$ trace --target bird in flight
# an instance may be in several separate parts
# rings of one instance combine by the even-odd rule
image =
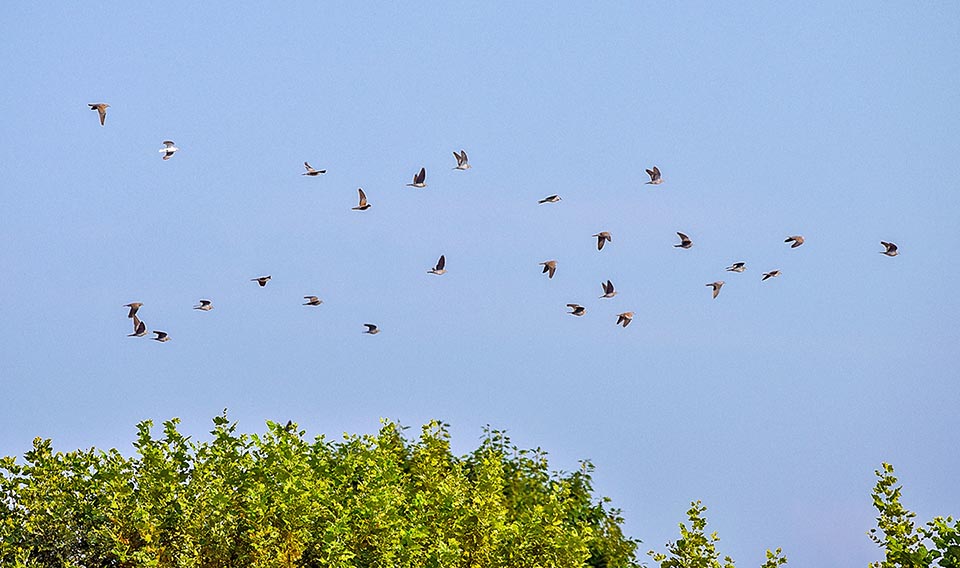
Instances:
[[[559,202],[562,198],[558,195],[554,194],[544,198],[538,201],[539,204],[548,203],[554,203]]]
[[[635,312],[625,312],[618,314],[618,319],[616,325],[621,325],[625,328],[631,323]]]
[[[159,150],[159,152],[163,153],[162,160],[168,160],[180,149],[176,147],[174,141],[167,140],[163,142],[165,148]]]
[[[646,182],[646,184],[652,184],[657,185],[663,182],[659,168],[655,165],[652,170],[650,169],[646,169],[646,173],[650,176],[650,181]]]
[[[156,330],[152,332],[157,336],[151,339],[161,342],[165,342],[170,341],[171,338],[169,337],[167,332],[161,331],[156,331]]]
[[[352,208],[352,210],[357,210],[364,211],[370,208],[372,205],[367,202],[367,198],[362,188],[358,188],[359,202],[358,206]]]
[[[205,311],[209,311],[213,309],[212,301],[205,299],[200,299],[198,305],[193,307],[193,309]]]
[[[128,307],[129,309],[128,318],[134,318],[137,313],[139,309],[143,304],[140,302],[135,302],[124,305],[123,307]]]
[[[303,298],[307,301],[302,305],[307,306],[318,306],[324,302],[316,296],[304,296]]]
[[[471,168],[471,166],[468,162],[468,158],[465,150],[461,150],[459,155],[455,150],[453,153],[457,161],[457,166],[453,169],[461,170],[465,170]]]
[[[614,297],[617,293],[614,288],[614,286],[610,280],[607,280],[606,283],[601,283],[603,290],[604,294],[599,298],[610,298]]]
[[[146,324],[134,315],[133,318],[133,333],[128,335],[128,337],[143,337],[147,332],[147,328]]]
[[[897,245],[891,242],[887,242],[881,241],[881,245],[885,247],[886,251],[879,251],[883,254],[887,256],[893,257],[898,255],[898,249]]]
[[[542,273],[548,273],[548,278],[552,279],[556,271],[557,265],[557,260],[550,260],[543,262],[539,263],[543,268]]]
[[[580,317],[584,315],[586,311],[586,308],[578,304],[574,303],[566,304],[572,310],[568,314]]]
[[[740,273],[744,272],[746,269],[745,262],[735,262],[730,266],[725,269],[729,271]]]
[[[317,170],[310,166],[309,162],[304,162],[304,165],[307,171],[301,175],[308,176],[317,176],[326,173],[326,170]]]
[[[774,270],[769,272],[763,273],[762,277],[762,281],[764,281],[770,278],[777,277],[781,275],[781,271],[779,270]]]
[[[794,236],[788,236],[784,242],[787,243],[792,242],[791,248],[796,248],[804,244],[804,237],[799,235]]]
[[[605,242],[612,242],[612,238],[609,232],[603,231],[599,233],[591,236],[598,238],[597,247],[598,251],[602,250],[604,246]]]
[[[692,247],[693,243],[691,239],[685,234],[681,232],[676,233],[681,240],[680,244],[673,245],[675,248],[679,248],[688,249]]]
[[[256,281],[259,285],[260,287],[264,287],[266,286],[268,281],[271,280],[271,276],[267,275],[269,276],[264,276],[256,278],[250,279],[252,281]]]
[[[425,168],[421,168],[419,172],[413,176],[413,183],[405,185],[418,188],[423,188],[427,186],[425,182],[425,177],[426,175]]]
[[[111,105],[104,103],[88,103],[90,110],[94,110],[98,111],[101,126],[104,126],[106,115],[107,109]]]
[[[441,275],[446,272],[445,267],[445,255],[441,255],[435,267],[428,271],[428,273],[437,275]]]
[[[378,325],[367,323],[363,325],[367,327],[367,331],[362,332],[366,334],[371,334],[373,335],[379,333],[380,331],[377,326]]]
[[[721,287],[724,285],[725,281],[718,281],[711,283],[705,285],[714,289],[712,294],[714,299],[719,295]]]

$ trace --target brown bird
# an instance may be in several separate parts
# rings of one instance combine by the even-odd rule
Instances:
[[[374,324],[367,323],[363,325],[367,327],[367,331],[366,331],[362,333],[369,334],[376,334],[380,332],[379,328]]]
[[[789,236],[785,239],[784,243],[792,242],[791,248],[796,248],[804,244],[804,237],[799,235],[794,236]]]
[[[655,165],[652,170],[650,169],[646,169],[647,174],[652,178],[645,184],[653,184],[655,185],[660,184],[663,182],[659,168]]]
[[[885,247],[886,251],[879,251],[887,256],[893,257],[898,255],[898,249],[897,245],[891,242],[887,242],[881,241],[881,245]]]
[[[548,203],[554,203],[559,202],[562,198],[555,194],[544,198],[538,201],[539,204]]]
[[[366,196],[362,188],[358,188],[359,202],[358,206],[352,208],[352,210],[357,210],[364,211],[370,208],[372,205],[367,202]]]
[[[209,311],[213,309],[212,301],[205,299],[200,299],[198,305],[193,307],[193,309],[205,311]]]
[[[170,341],[171,338],[169,337],[167,332],[161,331],[155,331],[151,332],[157,336],[151,339],[161,342],[165,342]]]
[[[681,243],[673,246],[676,248],[680,248],[687,249],[691,248],[693,243],[691,239],[685,234],[677,231],[676,235],[677,234],[681,240]]]
[[[268,281],[271,280],[271,276],[267,275],[269,276],[264,276],[256,278],[250,279],[252,281],[256,281],[259,285],[260,287],[264,287],[266,286]]]
[[[724,285],[725,281],[718,281],[711,283],[705,285],[713,288],[713,297],[714,299],[719,295],[721,287]]]
[[[132,334],[128,334],[128,337],[143,337],[147,332],[147,325],[136,316],[133,316],[133,328],[134,332]]]
[[[441,275],[446,272],[445,267],[445,255],[442,254],[434,268],[428,271],[428,273],[437,275]]]
[[[302,305],[307,306],[318,306],[324,302],[316,296],[304,296],[303,298],[307,301]]]
[[[605,242],[612,242],[612,238],[609,232],[605,231],[599,233],[591,236],[598,238],[597,247],[599,251],[603,249]]]
[[[726,268],[727,271],[730,271],[740,273],[744,272],[746,269],[745,262],[737,262]]]
[[[304,162],[304,165],[307,171],[301,175],[308,176],[317,176],[326,173],[326,170],[317,170],[310,166],[309,162]]]
[[[102,127],[105,123],[106,113],[106,109],[111,105],[104,103],[87,103],[91,110],[97,110],[99,114],[100,123]]]
[[[781,271],[779,270],[774,270],[769,272],[763,273],[762,277],[762,281],[764,281],[770,278],[777,277],[781,275]]]
[[[621,325],[625,328],[631,323],[635,312],[625,312],[618,314],[618,319],[616,325]]]
[[[600,298],[610,298],[614,297],[617,293],[614,288],[614,286],[609,279],[605,283],[601,283],[604,293]]]
[[[584,315],[586,311],[586,308],[578,304],[574,303],[571,303],[566,306],[572,309],[568,314],[580,317]]]
[[[461,170],[465,170],[471,168],[471,166],[468,162],[468,158],[465,150],[461,150],[461,152],[459,155],[455,150],[453,153],[457,161],[457,166],[453,169]]]
[[[418,173],[413,176],[413,183],[405,185],[418,188],[426,187],[425,178],[426,175],[425,168],[421,168],[421,169]]]
[[[547,278],[552,279],[556,271],[557,265],[557,260],[550,260],[543,262],[539,263],[543,268],[542,273],[549,273]]]
[[[129,307],[128,318],[134,318],[137,313],[139,309],[143,304],[140,302],[132,302],[134,303],[127,304],[122,307]]]

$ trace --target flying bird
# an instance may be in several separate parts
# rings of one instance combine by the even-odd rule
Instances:
[[[260,287],[264,287],[266,286],[268,281],[271,280],[271,276],[267,275],[269,276],[264,276],[256,278],[250,279],[252,281],[256,281],[259,285]]]
[[[307,171],[301,175],[308,176],[317,176],[326,173],[326,170],[317,170],[310,166],[309,162],[304,162],[304,165]]]
[[[426,175],[425,168],[421,168],[419,172],[413,176],[413,183],[405,185],[418,188],[426,187],[425,178]]]
[[[435,267],[428,271],[428,273],[437,275],[441,275],[446,272],[445,268],[445,255],[441,255]]]
[[[744,272],[746,269],[745,262],[735,262],[730,266],[725,269],[729,271],[740,273]]]
[[[455,150],[453,153],[457,161],[457,166],[453,169],[461,170],[465,170],[471,168],[471,166],[468,162],[468,158],[465,150],[461,150],[459,155]]]
[[[307,301],[302,305],[307,306],[318,306],[324,302],[316,296],[304,296],[303,298]]]
[[[562,198],[559,196],[555,194],[556,195],[551,195],[542,199],[538,201],[539,204],[548,203],[554,203],[559,202]]]
[[[556,271],[557,265],[557,260],[550,260],[543,262],[539,263],[543,268],[542,273],[549,273],[547,278],[552,279]]]
[[[685,234],[677,231],[676,235],[677,234],[681,240],[680,244],[673,245],[676,248],[680,248],[687,249],[691,248],[693,243],[691,239]]]
[[[887,242],[881,241],[881,245],[885,247],[886,251],[879,251],[883,254],[887,256],[893,257],[898,255],[898,249],[897,245],[891,242]]]
[[[605,231],[599,233],[591,236],[598,238],[597,247],[599,251],[603,249],[605,242],[612,242],[612,238],[609,232]]]
[[[635,312],[625,312],[618,314],[618,319],[616,325],[621,325],[625,328],[631,323]]]
[[[603,290],[604,294],[599,298],[611,298],[617,294],[611,281],[607,279],[606,283],[601,283]]]
[[[379,328],[374,324],[367,323],[363,325],[367,327],[367,331],[362,332],[368,334],[376,334],[380,332]]]
[[[200,299],[198,305],[193,307],[193,309],[205,311],[209,311],[213,309],[212,301],[205,299]]]
[[[170,341],[171,338],[169,337],[167,332],[161,331],[155,331],[151,332],[157,336],[151,339],[161,342],[165,342]]]
[[[143,304],[140,302],[135,302],[124,305],[123,307],[128,307],[129,309],[128,318],[134,318],[137,313],[139,309]]]
[[[90,110],[94,110],[98,111],[101,126],[104,126],[106,115],[106,109],[111,105],[104,103],[88,103]]]
[[[719,295],[721,287],[724,285],[725,281],[718,281],[711,283],[705,285],[713,288],[713,297],[714,299]]]
[[[659,168],[655,165],[652,170],[650,169],[646,169],[646,173],[650,176],[650,181],[646,182],[646,184],[653,184],[655,185],[660,184],[663,182]]]
[[[141,337],[145,336],[147,332],[147,325],[136,316],[133,316],[133,333],[128,335],[128,337]]]
[[[367,202],[366,196],[362,188],[358,188],[359,202],[358,206],[352,208],[352,210],[357,210],[364,211],[370,208],[372,205]]]
[[[580,317],[584,315],[586,311],[586,308],[578,304],[574,303],[571,303],[566,306],[572,309],[568,314]]]
[[[762,281],[764,281],[770,278],[777,277],[781,275],[781,271],[779,270],[774,270],[769,272],[763,273],[762,277]]]
[[[162,160],[168,160],[180,149],[176,147],[174,141],[167,140],[163,142],[165,148],[159,150],[159,152],[163,153]]]
[[[791,248],[796,248],[804,244],[804,237],[799,235],[794,236],[788,236],[784,242],[787,243],[792,242]]]

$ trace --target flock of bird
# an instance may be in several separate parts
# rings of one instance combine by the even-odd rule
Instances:
[[[148,333],[146,324],[137,316],[143,302],[132,302],[123,306],[129,308],[128,316],[133,322],[133,332],[128,337],[143,337]],[[173,141],[165,140],[160,151],[163,160],[169,160],[179,150]],[[455,170],[466,170],[471,168],[466,151],[452,152],[457,162]],[[426,188],[426,168],[421,168],[414,176],[408,187]],[[645,170],[650,179],[646,184],[661,185],[664,181],[658,166]],[[98,112],[101,126],[105,125],[108,103],[88,103],[89,108]],[[366,211],[372,206],[362,188],[358,188],[358,205],[351,210]],[[612,242],[612,235],[605,230],[591,236],[597,239],[597,250],[602,251],[606,243]],[[552,280],[557,270],[557,260],[548,260],[540,263],[543,272]],[[601,283],[603,294],[599,297],[606,300],[618,294],[610,279]],[[616,324],[625,328],[633,321],[634,311],[618,313]],[[885,250],[878,252],[890,257],[899,255],[897,245],[891,242],[880,241]],[[445,273],[446,255],[441,255],[436,264],[428,273],[439,276]],[[677,232],[680,241],[674,248],[689,249],[693,246],[692,238],[681,232]],[[790,244],[790,248],[797,248],[805,243],[803,235],[790,235],[783,241]],[[569,303],[570,315],[581,317],[586,314],[586,307],[576,303]],[[717,298],[726,281],[719,280],[705,285],[712,289],[712,298]],[[317,307],[324,302],[318,296],[309,295],[303,297],[305,306]],[[326,173],[325,169],[319,171],[304,161],[305,172],[301,175],[315,177]],[[194,309],[208,311],[213,309],[212,300],[202,298]],[[746,262],[737,262],[726,268],[729,272],[741,273],[746,271]],[[166,331],[155,330],[153,340],[166,343],[171,339]],[[539,200],[539,204],[557,203],[563,199],[556,193]],[[762,274],[761,282],[780,276],[782,271],[776,269]],[[364,334],[377,335],[380,331],[376,324],[366,323]],[[268,275],[250,279],[264,288],[272,277]]]

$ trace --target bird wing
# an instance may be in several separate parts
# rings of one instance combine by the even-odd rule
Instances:
[[[681,232],[677,232],[676,234],[678,235],[681,240],[681,241],[685,242],[690,240],[688,236],[685,234]]]
[[[100,120],[102,126],[104,125],[106,113],[106,108],[102,105],[98,105],[95,107],[98,111]]]
[[[377,329],[377,325],[373,324],[364,324],[368,329],[368,331],[372,331]]]
[[[465,164],[468,162],[468,158],[466,152],[462,148],[461,152],[461,156],[463,160],[464,165]]]
[[[445,265],[445,255],[441,255],[436,266],[436,270],[440,270],[444,269]]]
[[[425,180],[425,168],[421,168],[419,172],[415,177],[415,183],[423,183]]]
[[[173,141],[167,140],[163,142],[164,146],[168,148],[172,147],[176,144]]]
[[[661,173],[658,167],[656,166],[654,166],[653,171],[653,173],[656,179],[658,179],[661,177]]]
[[[364,192],[361,188],[358,188],[359,198],[359,206],[363,206],[367,204],[367,200],[366,196]]]

